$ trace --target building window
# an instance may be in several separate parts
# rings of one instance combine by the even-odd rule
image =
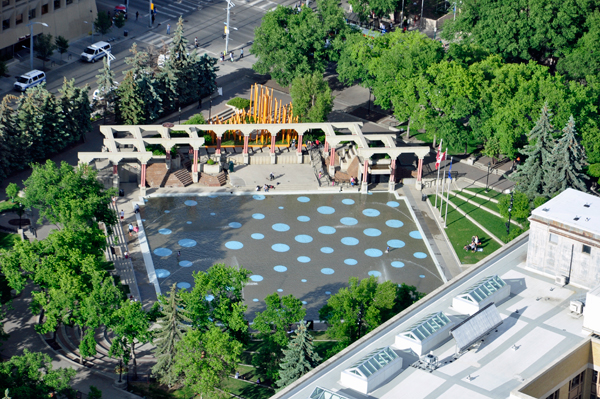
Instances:
[[[36,17],[36,10],[35,8],[31,8],[29,11],[29,20],[35,19]]]
[[[2,7],[6,7],[9,6],[10,2],[9,0],[2,0]]]
[[[17,15],[16,16],[16,25],[20,25],[19,24],[23,23],[23,15],[22,13]]]
[[[10,27],[10,19],[6,19],[2,21],[2,26],[3,30],[9,29]]]
[[[582,248],[582,252],[589,255],[590,253],[591,255],[591,246],[585,245],[583,245]]]
[[[551,233],[550,233],[549,237],[549,241],[552,243],[557,244],[558,242],[558,235]]]
[[[546,399],[559,399],[559,390],[556,391],[547,397]]]
[[[42,4],[42,9],[41,11],[42,15],[46,14],[50,11],[49,10],[48,4],[44,4],[43,6]]]
[[[66,0],[66,4],[68,5],[73,3],[73,0]]]
[[[60,1],[61,0],[54,0],[54,8],[55,10],[60,9],[61,6]]]

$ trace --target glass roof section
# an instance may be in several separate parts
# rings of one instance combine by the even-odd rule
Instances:
[[[323,388],[317,386],[313,391],[310,396],[309,399],[349,399],[346,397],[338,394]]]
[[[507,284],[497,275],[493,275],[495,276],[490,276],[483,279],[460,294],[458,296],[469,301],[479,303],[490,296],[503,287]]]
[[[423,341],[445,326],[450,323],[450,319],[442,312],[437,312],[429,315],[412,326],[400,334],[418,341]]]
[[[371,352],[354,364],[348,369],[351,373],[362,376],[367,378],[384,367],[399,356],[389,347],[375,349]]]

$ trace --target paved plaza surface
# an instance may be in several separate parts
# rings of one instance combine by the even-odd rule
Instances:
[[[355,192],[278,195],[260,192],[246,195],[221,195],[150,198],[142,210],[142,217],[161,291],[166,292],[174,282],[181,288],[190,288],[193,284],[192,272],[206,270],[215,263],[244,267],[252,271],[251,280],[243,292],[251,315],[264,309],[264,298],[271,293],[291,294],[305,302],[308,318],[318,318],[318,311],[326,302],[329,297],[347,284],[350,277],[368,278],[370,274],[384,281],[389,280],[416,286],[419,291],[427,293],[441,285],[443,281],[405,201],[389,193],[362,195]],[[385,252],[390,245],[390,253]]]

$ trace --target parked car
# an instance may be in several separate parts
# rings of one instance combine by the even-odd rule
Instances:
[[[43,71],[35,70],[26,73],[18,77],[16,82],[14,84],[14,89],[23,92],[27,89],[45,82],[47,77]]]

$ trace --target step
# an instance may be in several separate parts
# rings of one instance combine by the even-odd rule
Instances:
[[[173,173],[173,174],[181,183],[184,187],[191,185],[193,182],[190,172],[185,169],[180,169]]]

